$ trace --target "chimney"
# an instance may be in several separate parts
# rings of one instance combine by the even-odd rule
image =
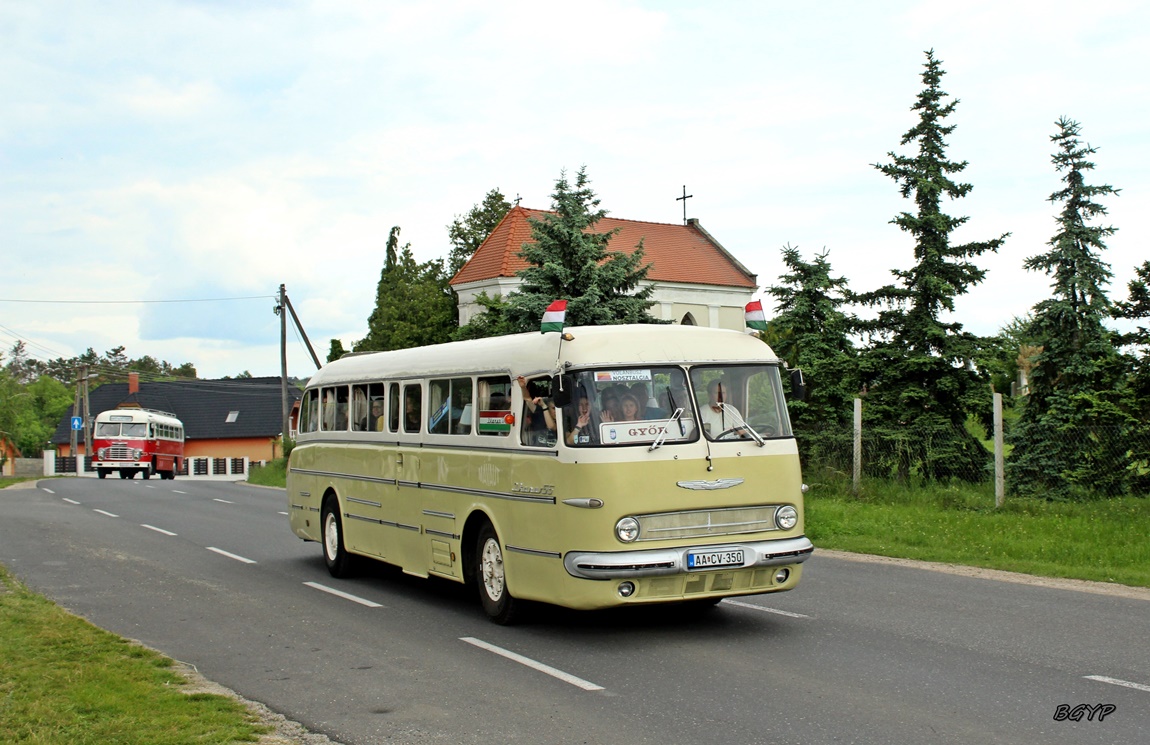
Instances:
[[[138,393],[139,389],[139,376],[137,372],[128,372],[128,394],[130,395]]]

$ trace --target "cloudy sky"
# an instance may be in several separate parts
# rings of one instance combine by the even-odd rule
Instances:
[[[615,217],[672,223],[682,220],[682,189],[693,195],[687,210],[769,287],[781,273],[780,248],[790,242],[810,257],[826,248],[835,272],[861,292],[890,282],[890,270],[912,264],[912,243],[888,221],[910,206],[875,168],[912,125],[925,50],[933,48],[946,71],[942,88],[959,100],[948,155],[970,163],[962,176],[975,190],[947,210],[971,218],[953,240],[981,240],[1012,233],[1000,253],[980,259],[989,277],[958,303],[957,317],[970,331],[989,334],[1048,295],[1049,278],[1022,270],[1024,258],[1044,251],[1058,209],[1046,200],[1059,186],[1049,139],[1060,115],[1081,121],[1084,139],[1098,148],[1093,182],[1123,189],[1104,204],[1117,231],[1104,257],[1114,270],[1111,298],[1124,297],[1135,266],[1150,256],[1150,6],[1143,2],[820,2],[607,1],[554,2],[173,0],[76,2],[0,0],[0,350],[23,338],[32,356],[45,359],[125,346],[127,355],[194,363],[202,377],[279,373],[279,326],[272,300],[282,282],[321,358],[336,336],[348,346],[365,334],[389,228],[397,224],[420,261],[447,255],[447,225],[494,188],[530,207],[547,208],[556,177],[585,165],[604,207]],[[298,336],[289,332],[289,373],[306,378],[314,368]]]

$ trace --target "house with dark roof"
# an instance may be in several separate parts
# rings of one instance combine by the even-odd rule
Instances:
[[[675,323],[741,330],[745,327],[745,307],[758,289],[757,278],[693,218],[684,225],[647,222],[605,217],[591,229],[598,234],[620,229],[609,243],[608,250],[631,254],[642,239],[645,259],[651,266],[647,279],[655,286],[652,298],[656,303],[649,311],[653,317]],[[540,219],[549,212],[514,206],[451,281],[459,299],[460,325],[465,324],[484,309],[474,300],[481,293],[506,296],[521,284],[517,273],[529,265],[518,255],[523,244],[533,242],[529,219]]]
[[[153,409],[174,414],[185,426],[185,457],[246,458],[252,461],[270,460],[283,455],[281,433],[283,428],[280,377],[268,377],[208,380],[180,379],[138,383],[133,373],[128,383],[108,383],[93,389],[89,395],[89,410],[93,420],[100,412],[125,406]],[[71,407],[58,425],[50,441],[56,445],[58,456],[71,456]],[[292,409],[291,428],[294,432],[302,390],[289,384],[288,393]],[[82,431],[78,437],[78,451],[85,455]]]

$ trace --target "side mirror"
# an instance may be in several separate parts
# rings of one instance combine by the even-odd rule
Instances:
[[[795,369],[790,372],[790,377],[792,389],[792,393],[795,400],[802,401],[806,401],[806,389],[803,374],[801,369]]]

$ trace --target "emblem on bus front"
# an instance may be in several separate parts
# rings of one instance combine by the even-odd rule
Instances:
[[[727,489],[742,484],[745,480],[742,478],[724,478],[711,481],[703,480],[677,481],[677,486],[687,489],[698,490],[708,490]]]

